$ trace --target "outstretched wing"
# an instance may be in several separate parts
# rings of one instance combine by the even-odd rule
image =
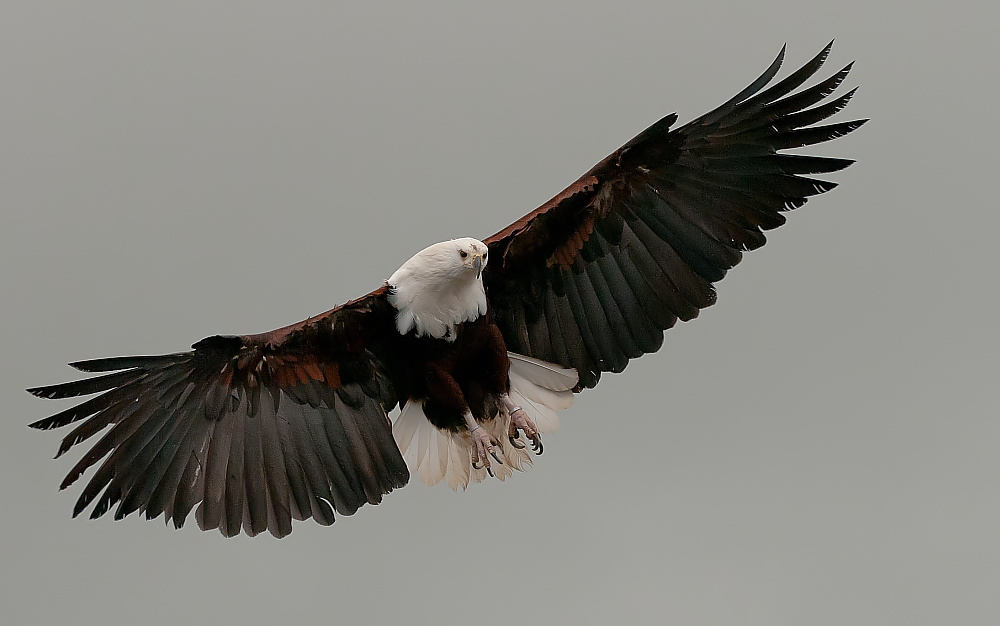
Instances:
[[[632,358],[660,349],[664,332],[679,320],[689,320],[716,300],[713,284],[741,260],[742,252],[765,244],[764,232],[785,223],[783,212],[803,205],[809,196],[825,193],[837,185],[807,175],[837,171],[853,163],[843,159],[783,154],[778,151],[827,141],[858,129],[866,120],[813,126],[845,107],[854,92],[823,102],[847,76],[851,64],[816,85],[792,94],[823,65],[833,42],[806,65],[762,92],[779,71],[785,48],[758,79],[722,106],[672,131],[677,115],[667,116],[635,137],[546,204],[488,239],[490,262],[484,273],[490,307],[510,350],[578,369],[581,386],[594,387],[603,371],[621,372]]]
[[[407,483],[408,470],[393,439],[387,413],[397,402],[377,350],[380,331],[393,328],[383,289],[299,324],[260,335],[210,337],[192,345],[193,351],[169,355],[108,358],[71,364],[85,372],[111,372],[84,380],[28,390],[39,397],[62,398],[101,393],[94,398],[30,425],[45,430],[83,421],[63,439],[57,456],[111,426],[67,475],[60,488],[66,488],[104,458],[75,505],[74,517],[96,500],[90,517],[99,517],[116,505],[116,520],[138,510],[151,520],[162,513],[179,528],[197,504],[196,518],[202,529],[218,528],[227,537],[243,530],[252,536],[266,529],[279,538],[291,532],[291,520],[312,518],[324,525],[333,523],[335,512],[349,516],[365,503],[377,504],[384,494]]]

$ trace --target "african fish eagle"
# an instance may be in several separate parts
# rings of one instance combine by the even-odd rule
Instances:
[[[557,427],[557,411],[569,407],[576,393],[596,385],[602,372],[622,372],[629,360],[660,349],[664,331],[716,302],[714,286],[749,251],[765,244],[764,232],[785,223],[783,213],[836,186],[808,175],[840,171],[854,161],[781,152],[834,139],[859,128],[866,120],[816,125],[845,107],[855,91],[828,99],[848,74],[851,64],[810,88],[799,89],[825,62],[833,42],[804,66],[769,87],[782,62],[785,48],[761,76],[722,106],[675,129],[676,114],[666,116],[632,139],[548,202],[484,241],[466,237],[434,244],[411,257],[375,291],[302,322],[259,335],[211,336],[176,354],[104,358],[70,364],[97,377],[28,390],[44,399],[100,394],[30,426],[43,430],[80,422],[62,441],[57,456],[111,426],[64,478],[63,489],[101,461],[75,505],[74,517],[94,502],[92,519],[114,508],[116,520],[140,510],[149,520],[162,515],[179,529],[193,508],[199,526],[229,536],[266,530],[280,538],[292,531],[292,521],[312,518],[325,526],[407,483],[413,472],[427,485],[445,481],[456,490],[491,475],[503,479],[531,464],[526,443],[540,455],[541,435]],[[401,411],[393,424],[388,415],[398,405]]]

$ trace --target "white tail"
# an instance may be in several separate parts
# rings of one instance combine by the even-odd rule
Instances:
[[[446,478],[452,490],[465,489],[470,482],[482,482],[488,475],[485,469],[473,469],[471,462],[472,440],[466,432],[461,433],[438,429],[428,421],[423,411],[422,402],[407,401],[392,427],[393,435],[411,474],[417,474],[425,485],[434,485]],[[510,397],[515,403],[523,408],[541,433],[550,433],[558,427],[559,421],[557,411],[568,408],[573,402],[573,388],[578,382],[576,371],[518,354],[508,353],[511,363],[509,375],[511,384]],[[527,449],[514,448],[510,443],[507,436],[510,419],[506,411],[502,409],[495,419],[482,424],[500,445],[500,454],[503,464],[492,463],[492,467],[496,477],[503,481],[516,470],[524,471],[533,463]]]

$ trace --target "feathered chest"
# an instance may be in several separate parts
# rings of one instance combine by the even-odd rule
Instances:
[[[454,342],[457,325],[474,320],[487,313],[487,299],[479,270],[471,271],[463,265],[454,263],[450,258],[440,259],[430,254],[409,260],[386,281],[389,287],[388,300],[397,311],[396,326],[399,333],[404,335],[414,330],[417,337],[430,337]]]

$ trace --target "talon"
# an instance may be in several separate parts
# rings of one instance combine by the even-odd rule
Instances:
[[[495,477],[495,475],[489,465],[486,466],[487,473],[488,471],[489,476],[494,477]]]
[[[534,422],[528,416],[522,407],[516,405],[506,396],[502,396],[501,400],[506,408],[510,417],[509,432],[509,438],[512,446],[516,448],[521,449],[526,446],[520,445],[513,440],[520,437],[520,431],[523,431],[526,439],[530,441],[532,445],[532,449],[536,455],[541,455],[544,449],[541,441],[541,437]]]
[[[541,455],[544,449],[542,443],[540,434],[536,433],[531,437],[532,444],[532,448],[536,455]]]
[[[470,453],[472,468],[475,470],[486,469],[490,476],[494,476],[491,466],[489,457],[492,456],[495,461],[499,464],[503,464],[494,447],[499,446],[499,442],[484,430],[480,424],[476,423],[474,417],[469,413],[466,417],[467,424],[472,441]]]
[[[515,448],[518,449],[523,449],[526,447],[525,444],[521,443],[518,440],[517,442],[515,437],[509,437],[510,444]]]

